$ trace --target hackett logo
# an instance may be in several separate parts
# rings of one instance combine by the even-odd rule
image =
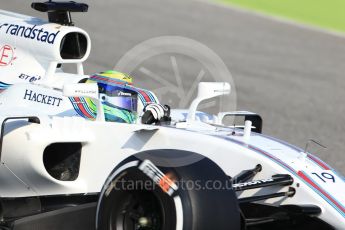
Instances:
[[[59,107],[61,102],[64,99],[51,96],[38,93],[34,92],[31,90],[26,90],[25,92],[24,99],[27,100],[48,105],[55,106]]]
[[[5,23],[6,24],[0,25],[0,30],[6,32],[4,33],[12,35],[14,36],[23,37],[34,40],[50,44],[54,44],[56,38],[60,31],[55,32],[57,33],[52,33],[43,29],[36,25],[34,25],[31,27],[22,26],[18,25]]]

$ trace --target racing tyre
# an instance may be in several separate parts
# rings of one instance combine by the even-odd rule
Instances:
[[[236,196],[229,183],[229,179],[217,164],[209,159],[195,153],[177,150],[151,150],[129,157],[118,165],[109,176],[101,192],[98,203],[96,221],[96,230],[208,230],[212,229],[223,230],[235,230],[240,229],[240,214]],[[199,159],[187,165],[181,164],[181,159]]]

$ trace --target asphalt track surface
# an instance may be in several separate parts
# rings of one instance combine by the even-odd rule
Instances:
[[[92,39],[92,53],[86,64],[86,72],[90,73],[113,68],[114,64],[131,48],[141,42],[158,36],[173,35],[194,39],[204,44],[216,52],[228,66],[235,80],[238,100],[236,109],[255,111],[262,115],[264,122],[264,133],[280,138],[303,148],[308,139],[312,138],[327,146],[326,151],[313,146],[313,151],[321,158],[345,174],[345,38],[307,29],[227,8],[192,0],[101,0],[93,1],[89,0],[90,10],[86,15],[77,14],[72,17],[77,25],[88,31]],[[47,16],[29,9],[30,1],[16,0],[2,0],[0,8],[27,14],[45,17]],[[161,62],[149,63],[150,70],[156,70],[165,75],[171,74]],[[188,83],[188,76],[184,79]]]

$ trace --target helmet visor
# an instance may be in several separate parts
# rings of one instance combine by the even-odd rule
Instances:
[[[124,88],[126,87],[107,85],[103,84],[99,84],[100,96],[101,99],[105,105],[119,109],[124,109],[130,112],[137,112],[138,95],[137,92]]]

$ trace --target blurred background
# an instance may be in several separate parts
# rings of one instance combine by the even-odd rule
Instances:
[[[200,1],[192,0],[83,0],[90,5],[88,14],[74,14],[73,18],[76,25],[86,30],[92,38],[92,49],[90,58],[86,63],[86,70],[89,74],[114,68],[119,59],[135,46],[149,39],[161,36],[181,36],[200,42],[215,52],[223,61],[231,73],[237,95],[236,106],[237,110],[250,110],[261,114],[264,120],[264,133],[277,137],[300,147],[304,148],[309,139],[314,139],[325,145],[327,149],[312,145],[309,150],[341,172],[345,172],[345,50],[345,4],[343,0],[221,0],[217,1],[207,0]],[[138,86],[146,87],[152,84],[152,76],[147,76],[150,71],[173,83],[176,79],[176,65],[179,65],[180,79],[186,89],[202,68],[185,55],[163,54],[159,57],[154,57],[141,64],[145,69],[136,66],[130,70]],[[37,12],[30,8],[31,1],[15,0],[2,0],[0,8],[30,15],[46,18],[46,14]],[[214,78],[214,72],[205,70],[203,80]],[[166,92],[165,99],[175,97]]]

